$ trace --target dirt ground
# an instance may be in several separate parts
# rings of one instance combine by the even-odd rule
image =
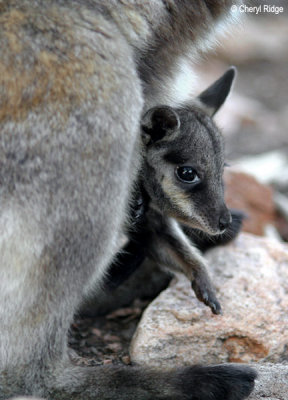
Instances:
[[[77,353],[72,355],[75,359],[76,363],[80,365],[86,364],[87,365],[116,364],[122,363],[126,364],[130,364],[129,349],[129,345],[138,323],[144,310],[149,303],[149,300],[137,299],[128,307],[120,308],[106,315],[95,318],[77,318],[71,327],[69,337],[69,346]]]

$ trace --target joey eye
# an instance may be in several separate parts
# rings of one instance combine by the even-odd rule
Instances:
[[[200,179],[198,176],[196,171],[190,166],[178,166],[175,171],[177,178],[181,181],[185,183],[195,183],[200,181]]]

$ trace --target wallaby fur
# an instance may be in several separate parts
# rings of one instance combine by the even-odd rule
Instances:
[[[187,72],[187,56],[195,59],[198,52],[211,44],[216,33],[230,17],[231,0],[106,0],[0,0],[0,256],[0,399],[28,395],[56,400],[73,399],[126,400],[159,399],[239,400],[247,397],[253,388],[255,373],[244,366],[188,367],[173,371],[152,371],[137,367],[112,366],[94,367],[75,367],[69,358],[67,348],[67,333],[76,311],[86,295],[99,286],[119,246],[118,242],[127,218],[128,200],[141,161],[139,131],[142,112],[176,97],[174,88],[183,83],[183,72]]]
[[[235,68],[230,68],[224,75],[195,99],[178,108],[166,106],[157,106],[147,111],[142,119],[141,126],[144,145],[142,165],[139,174],[138,185],[133,213],[133,226],[129,233],[129,242],[110,268],[107,283],[109,287],[114,287],[127,277],[148,255],[155,261],[173,270],[182,271],[189,279],[198,298],[210,307],[213,313],[221,314],[221,306],[217,299],[205,265],[205,260],[197,249],[184,233],[179,221],[187,227],[197,229],[213,236],[220,235],[233,226],[231,215],[225,204],[222,176],[225,162],[223,139],[212,118],[225,101],[230,91],[235,75]],[[192,181],[182,181],[177,173],[180,167],[193,172]]]

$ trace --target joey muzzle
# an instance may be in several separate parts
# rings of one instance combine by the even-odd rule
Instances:
[[[231,213],[230,212],[225,205],[225,209],[222,212],[219,219],[219,229],[222,233],[228,228],[232,221]]]

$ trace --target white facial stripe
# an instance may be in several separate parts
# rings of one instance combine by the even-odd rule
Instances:
[[[175,207],[183,216],[182,218],[179,218],[179,222],[186,224],[194,228],[202,230],[202,231],[212,235],[220,233],[218,230],[216,232],[211,228],[209,224],[195,209],[191,197],[186,194],[174,185],[173,181],[170,177],[166,176],[162,181],[161,185],[164,192],[169,200]]]
[[[177,187],[175,185],[170,177],[166,176],[162,181],[161,185],[164,192],[167,196],[172,204],[186,216],[187,216],[187,219],[191,218],[191,217],[193,213],[193,204],[190,197],[182,191]]]

